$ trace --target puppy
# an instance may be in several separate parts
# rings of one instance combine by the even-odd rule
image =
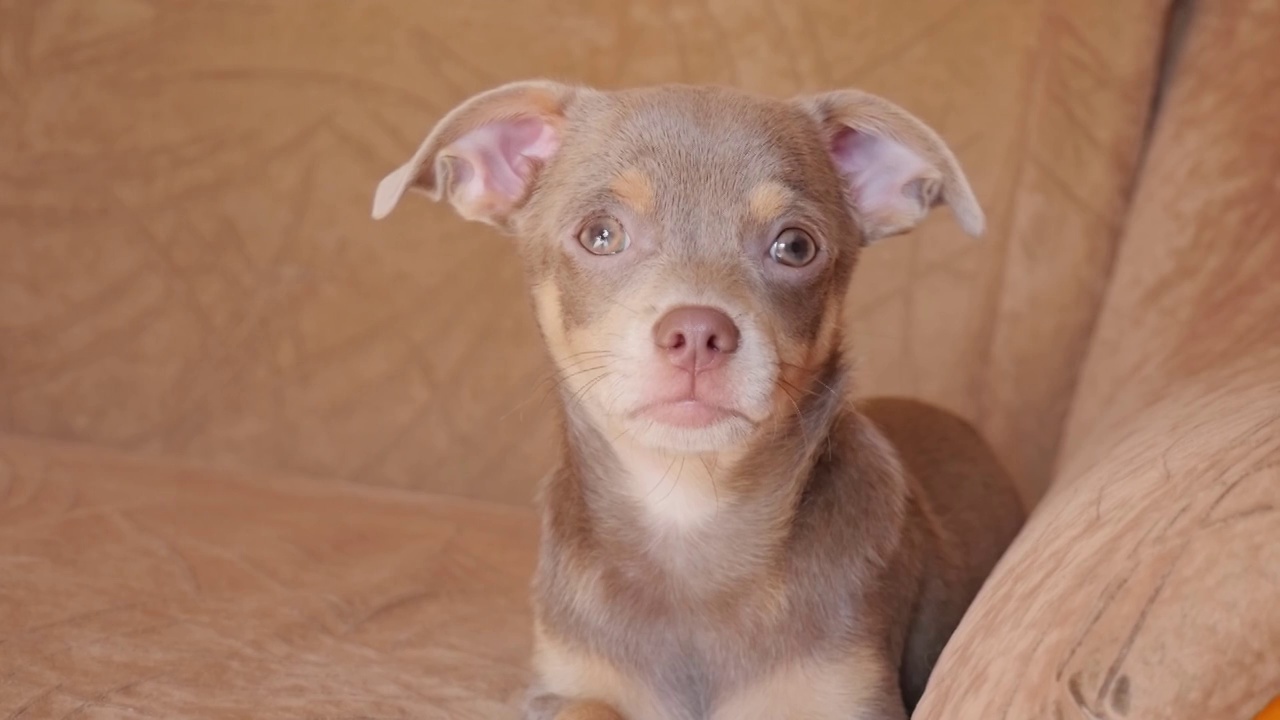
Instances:
[[[939,136],[903,109],[852,89],[781,102],[720,88],[673,86],[606,92],[548,82],[519,82],[476,95],[443,118],[408,162],[383,180],[375,195],[373,217],[384,217],[409,189],[452,204],[459,214],[517,236],[537,316],[564,398],[561,462],[542,487],[543,528],[535,591],[535,682],[524,711],[529,720],[905,719],[959,618],[1022,522],[1022,510],[1009,480],[979,436],[962,421],[921,403],[889,399],[856,405],[842,351],[842,305],[861,246],[912,229],[935,206],[946,202],[965,231],[980,234],[984,217],[956,160]]]

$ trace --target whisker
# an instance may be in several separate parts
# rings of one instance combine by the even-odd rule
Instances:
[[[606,407],[610,409],[614,408],[614,407],[625,391],[626,388],[621,383],[619,378],[614,378],[614,388],[616,391],[609,399]]]
[[[665,501],[675,490],[681,478],[686,457],[685,455],[680,455],[680,466],[670,488],[667,493],[659,502]]]
[[[611,444],[616,443],[626,434],[631,431],[631,428],[624,428],[622,432],[621,432],[616,436],[612,439]]]
[[[804,418],[797,401],[785,388],[791,384],[783,381],[784,385],[783,390],[784,395],[791,401],[796,412],[796,418],[797,424],[805,440],[805,447],[809,446],[810,440],[804,422]]]
[[[712,485],[715,507],[715,515],[718,516],[720,504],[717,485],[715,475],[707,461],[705,456],[699,455],[699,460],[703,466]]]
[[[626,305],[619,300],[615,298],[609,298],[611,302],[626,310],[634,315],[639,315],[640,313],[632,308]]]
[[[607,350],[589,350],[582,352],[575,352],[575,354],[565,357],[561,362],[562,368],[572,368],[573,365],[579,365],[585,361],[602,359],[602,357],[612,357],[614,352]]]
[[[599,355],[594,355],[577,358],[571,361],[563,363],[557,370],[562,373],[570,370],[577,369],[586,364],[592,363],[606,362],[613,359],[611,354],[603,354]]]
[[[674,466],[676,462],[676,458],[673,458],[668,468],[646,495],[646,499],[664,482],[666,477]]]
[[[589,380],[576,392],[571,397],[569,402],[576,403],[580,403],[585,397],[590,390],[592,388],[610,375],[610,371],[606,370]]]
[[[784,367],[793,369],[808,373],[814,372],[813,369],[791,363],[784,361],[779,361],[779,365]],[[827,391],[834,394],[836,392],[835,389],[816,377],[812,377],[811,381],[822,387]],[[791,387],[799,392],[805,392],[810,394],[819,395],[811,391],[802,390],[789,383]],[[779,378],[782,382],[787,383],[786,379]]]
[[[606,364],[601,364],[587,368],[581,368],[569,373],[563,374],[560,379],[562,383],[572,378],[588,373],[604,369],[609,366]]]
[[[543,400],[552,391],[562,385],[568,379],[582,373],[603,369],[607,365],[601,364],[588,368],[579,367],[589,362],[603,360],[612,357],[613,352],[605,350],[585,351],[568,356],[562,366],[547,373],[536,382],[531,390],[530,397],[518,404],[501,419],[504,419],[512,413],[532,402],[539,391],[544,391]],[[571,369],[573,372],[564,372]]]
[[[549,373],[538,380],[531,389],[528,397],[517,404],[499,418],[499,422],[504,421],[517,412],[527,407],[536,400],[540,403],[545,401],[559,386],[560,381],[554,373]]]

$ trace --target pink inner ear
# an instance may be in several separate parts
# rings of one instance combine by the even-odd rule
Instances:
[[[525,117],[491,123],[471,131],[453,143],[443,155],[454,159],[451,198],[460,210],[488,211],[507,209],[519,202],[527,191],[535,161],[546,161],[559,147],[559,138],[551,124],[539,118]]]
[[[929,210],[907,191],[908,185],[921,178],[937,177],[938,172],[919,155],[904,145],[894,140],[873,135],[850,128],[843,128],[831,142],[832,157],[838,171],[849,183],[850,200],[869,223],[895,226],[906,223],[913,224]]]

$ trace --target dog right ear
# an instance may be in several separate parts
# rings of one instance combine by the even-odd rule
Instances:
[[[446,115],[433,129],[408,162],[385,177],[376,188],[372,212],[374,220],[388,216],[408,190],[419,192],[434,200],[447,199],[462,217],[507,229],[511,214],[525,203],[540,169],[559,149],[566,109],[577,89],[543,80],[512,83],[474,96]]]
[[[985,223],[983,212],[955,156],[937,133],[904,109],[880,97],[857,90],[841,90],[798,99],[798,104],[816,120],[825,134],[831,159],[846,185],[846,194],[860,224],[867,244],[912,230],[936,205],[949,204],[963,230],[974,237],[982,234]]]

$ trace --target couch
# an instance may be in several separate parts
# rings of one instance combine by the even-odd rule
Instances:
[[[527,596],[537,537],[533,490],[552,459],[551,387],[513,252],[499,237],[423,202],[377,226],[367,219],[371,188],[446,110],[470,94],[513,78],[548,76],[609,87],[668,81],[725,83],[779,95],[850,85],[888,95],[933,124],[955,147],[991,219],[985,239],[965,239],[941,212],[910,236],[867,252],[847,303],[861,393],[917,396],[968,417],[993,443],[1034,513],[945,650],[916,718],[1251,718],[1280,692],[1280,113],[1280,8],[1266,0],[839,0],[671,0],[655,5],[597,0],[457,3],[411,1],[13,0],[0,3],[0,615],[0,715],[9,718],[510,718],[526,681],[531,632]]]

